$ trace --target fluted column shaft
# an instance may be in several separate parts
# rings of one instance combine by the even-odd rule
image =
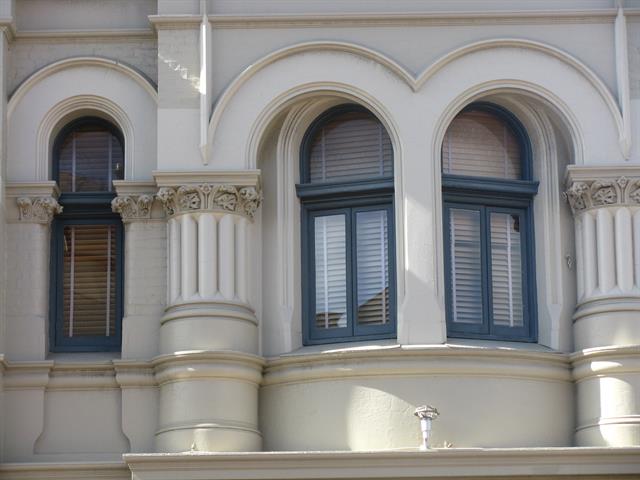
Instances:
[[[160,327],[160,356],[156,361],[156,377],[160,386],[159,428],[155,438],[158,451],[206,450],[215,451],[244,450],[261,450],[261,440],[257,419],[258,389],[262,373],[262,359],[258,355],[258,327],[255,313],[249,302],[249,226],[260,203],[257,172],[240,172],[230,179],[227,171],[221,176],[202,174],[198,180],[177,182],[161,175],[157,179],[160,188],[157,196],[163,204],[167,215],[167,246],[168,264],[167,306]]]
[[[635,400],[640,393],[640,168],[628,166],[623,168],[569,167],[567,198],[574,214],[577,276],[577,303],[573,327],[576,352],[572,356],[576,384],[577,414],[576,443],[580,446],[617,446],[640,445],[640,407]]]

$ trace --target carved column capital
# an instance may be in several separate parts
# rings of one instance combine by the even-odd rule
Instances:
[[[140,195],[121,195],[113,199],[111,205],[114,212],[120,214],[124,223],[128,223],[133,221],[148,220],[151,218],[151,212],[154,199],[154,195],[148,194],[142,194]]]
[[[54,215],[61,213],[63,209],[58,203],[56,199],[50,196],[36,197],[21,196],[16,199],[18,210],[18,218],[20,222],[32,223],[49,224],[52,220]]]
[[[227,213],[232,213],[245,216],[252,219],[262,200],[262,194],[259,188],[255,186],[242,186],[230,184],[216,184],[204,183],[202,184],[190,184],[179,186],[166,186],[159,189],[157,197],[162,203],[168,216],[201,211],[217,211]]]
[[[607,206],[624,205],[632,206],[636,205],[640,206],[640,176],[633,177],[620,176],[616,178],[600,178],[572,180],[568,183],[568,187],[564,195],[568,202],[574,214],[577,215],[588,209]]]

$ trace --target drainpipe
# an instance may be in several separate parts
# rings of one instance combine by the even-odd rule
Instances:
[[[431,430],[432,420],[434,420],[438,417],[439,413],[436,408],[430,405],[424,405],[417,408],[414,413],[420,420],[420,425],[422,433],[423,441],[422,445],[420,447],[420,451],[426,451],[430,449],[429,443],[429,439]]]

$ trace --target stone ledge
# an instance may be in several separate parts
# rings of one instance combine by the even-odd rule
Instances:
[[[640,473],[640,448],[533,448],[529,449],[435,449],[428,452],[410,451],[331,452],[189,453],[165,454],[125,454],[124,458],[136,480],[244,479],[291,479],[312,478],[317,479],[350,478],[475,478],[488,476],[514,478],[521,476],[528,478],[572,478],[576,475],[606,475],[608,479],[613,475],[627,475]]]

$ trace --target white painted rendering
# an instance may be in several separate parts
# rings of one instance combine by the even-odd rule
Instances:
[[[493,0],[479,3],[469,0],[326,1],[135,0],[0,0],[0,437],[0,478],[108,478],[167,479],[500,477],[527,478],[640,475],[640,0]],[[397,336],[391,339],[304,346],[301,279],[300,149],[306,131],[321,113],[342,103],[356,103],[369,109],[387,130],[393,146]],[[440,155],[445,131],[458,112],[475,101],[494,102],[517,116],[529,135],[538,193],[534,200],[537,342],[527,343],[449,338],[447,334]],[[121,349],[116,352],[52,353],[49,347],[51,222],[61,212],[51,167],[54,138],[68,122],[89,115],[109,120],[123,133],[125,162],[124,180],[113,181],[116,196],[111,205],[124,224],[124,308]],[[423,403],[435,406],[441,414],[433,423],[432,452],[418,452],[421,436],[414,410]]]

